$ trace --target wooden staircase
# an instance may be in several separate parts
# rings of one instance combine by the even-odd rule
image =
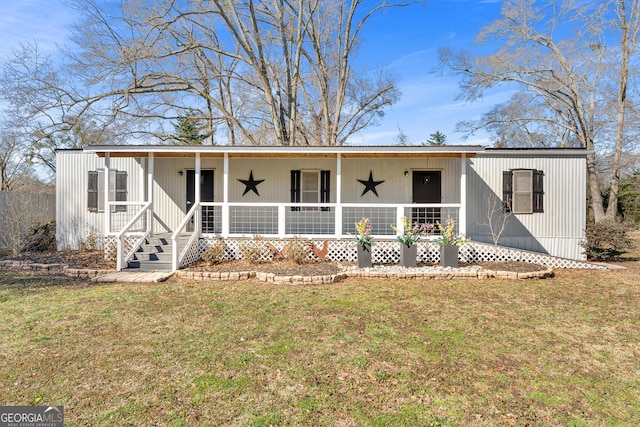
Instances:
[[[129,262],[126,271],[172,271],[172,244],[169,236],[154,236],[147,238],[144,244],[142,244]]]

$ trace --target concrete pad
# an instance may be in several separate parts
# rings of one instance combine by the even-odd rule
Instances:
[[[173,272],[141,272],[122,271],[118,272],[111,272],[107,274],[96,277],[90,280],[94,282],[111,283],[119,282],[150,283],[156,283],[163,282],[173,275]]]

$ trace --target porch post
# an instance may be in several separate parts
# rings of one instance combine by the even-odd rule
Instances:
[[[461,155],[461,159],[460,188],[460,203],[458,223],[458,232],[461,234],[466,236],[467,228],[467,219],[466,215],[467,203],[466,178],[466,166],[467,162],[465,152]]]
[[[200,154],[198,151],[195,156],[195,172],[194,176],[195,182],[194,192],[195,204],[200,204],[201,200],[201,159]],[[194,222],[195,226],[194,228],[197,232],[201,232],[201,215],[202,209],[200,208],[196,210],[194,217]]]
[[[341,173],[341,153],[338,153],[336,157],[336,198],[335,221],[335,235],[337,239],[340,239],[342,232],[342,187],[341,180],[342,182]]]
[[[227,237],[229,233],[230,228],[229,219],[229,187],[229,153],[225,151],[223,161],[223,194],[222,217],[222,237]]]
[[[154,170],[154,156],[153,152],[148,153],[147,174],[147,198],[150,203],[149,209],[147,214],[148,222],[147,227],[151,236],[153,233],[153,211],[154,213],[153,204],[153,192]]]
[[[105,154],[104,167],[104,186],[103,190],[104,210],[104,236],[109,235],[111,231],[110,228],[110,208],[109,204],[110,182],[110,153],[106,152]]]

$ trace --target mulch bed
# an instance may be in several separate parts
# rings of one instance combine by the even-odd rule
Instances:
[[[320,276],[338,274],[342,264],[330,261],[326,262],[317,262],[311,261],[301,264],[297,264],[291,261],[274,261],[254,263],[241,259],[239,260],[226,261],[212,265],[208,265],[203,261],[199,261],[189,266],[188,271],[232,272],[247,271],[258,271],[284,276],[293,276],[297,275],[310,276]],[[72,268],[100,269],[115,268],[114,263],[103,259],[103,251],[61,251],[59,252],[38,252],[24,253],[17,257],[5,255],[0,257],[1,260],[28,260],[36,263],[49,264],[65,264]],[[515,272],[533,272],[546,270],[545,266],[523,262],[513,261],[506,261],[502,262],[482,262],[475,264],[489,270]],[[417,266],[431,266],[431,264],[420,264]]]
[[[243,259],[239,260],[227,261],[218,264],[208,265],[203,261],[199,261],[186,268],[190,271],[230,272],[239,271],[254,271],[258,270],[264,272],[284,276],[290,276],[299,275],[310,276],[331,275],[340,272],[340,263],[332,262],[316,262],[312,261],[301,264],[297,264],[290,261],[275,261],[255,263]],[[515,272],[519,273],[545,271],[548,268],[542,265],[516,261],[507,261],[503,262],[483,262],[475,264],[460,263],[460,267],[471,266],[480,266],[488,270]],[[419,263],[417,267],[427,267],[434,266],[437,264],[429,264]]]
[[[522,273],[544,271],[548,268],[542,265],[524,262],[516,261],[494,261],[492,262],[480,262],[474,265],[481,266],[487,270],[515,272]]]
[[[333,275],[340,272],[340,264],[332,261],[324,262],[313,262],[313,261],[297,264],[291,261],[272,261],[253,263],[243,259],[237,260],[227,261],[212,265],[207,265],[203,260],[190,265],[186,270],[191,271],[228,272],[251,271],[258,271],[275,274],[279,276],[293,276],[297,275],[310,276],[320,276]]]

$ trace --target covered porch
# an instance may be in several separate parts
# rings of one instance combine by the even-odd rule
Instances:
[[[402,217],[410,218],[413,222],[433,223],[451,218],[456,221],[457,232],[467,234],[467,162],[483,149],[479,147],[276,147],[94,146],[84,149],[104,158],[106,189],[114,186],[109,181],[115,175],[108,173],[112,158],[125,157],[138,159],[144,177],[128,185],[139,185],[143,200],[122,200],[109,191],[104,192],[104,236],[116,242],[117,269],[121,270],[142,244],[151,236],[161,234],[168,236],[171,243],[172,270],[177,270],[197,258],[201,238],[239,239],[259,235],[266,239],[286,239],[296,237],[314,240],[351,240],[355,222],[366,216],[372,221],[375,240],[393,240],[396,236],[390,225],[402,226]],[[420,183],[437,189],[437,193],[420,194]]]

